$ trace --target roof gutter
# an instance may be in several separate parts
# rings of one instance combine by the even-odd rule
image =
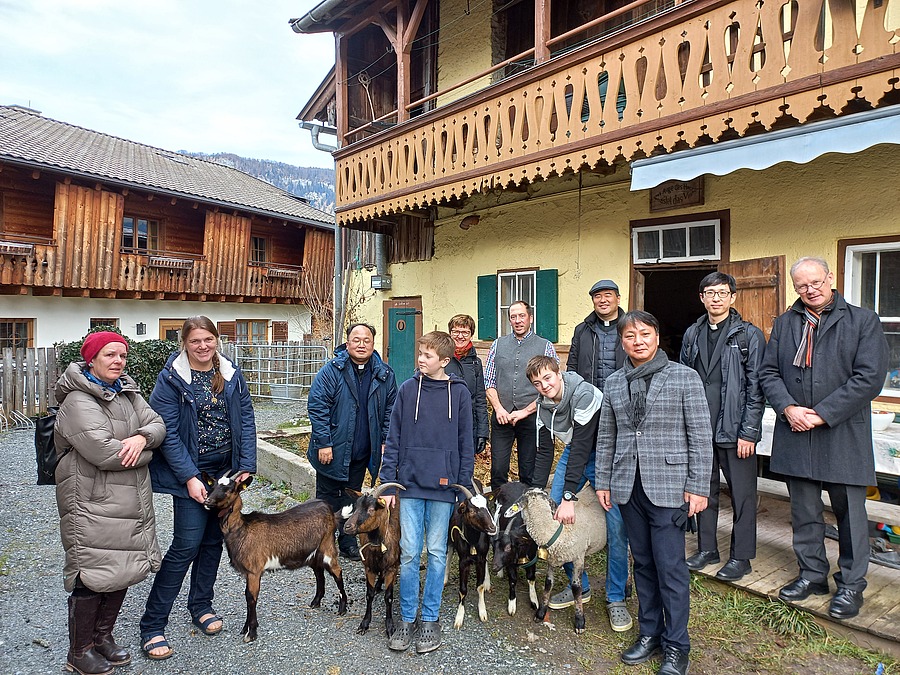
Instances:
[[[90,178],[115,186],[152,192],[181,199],[187,199],[210,205],[243,211],[262,216],[294,221],[309,226],[331,231],[335,231],[335,224],[298,217],[283,213],[261,209],[254,207],[176,191],[112,178],[103,175],[72,171],[54,165],[24,160],[6,155],[0,155],[0,160],[17,166],[35,169],[35,168],[80,179]]]
[[[319,133],[325,133],[337,137],[337,129],[330,127],[326,127],[318,121],[314,120],[312,121],[301,121],[298,126],[302,129],[309,130],[311,134],[311,141],[314,148],[321,151],[331,153],[335,152],[338,148],[336,141],[334,145],[323,143],[319,140]]]
[[[291,28],[297,34],[305,33],[322,32],[315,30],[311,30],[324,21],[330,18],[330,13],[342,4],[347,0],[325,0],[302,17],[289,20]]]

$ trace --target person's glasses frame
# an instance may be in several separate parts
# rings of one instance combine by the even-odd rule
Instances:
[[[723,299],[727,298],[734,294],[731,290],[722,290],[718,291],[710,290],[702,291],[702,295],[710,299],[717,297]]]
[[[466,329],[462,330],[451,330],[449,334],[453,337],[467,337],[471,335],[470,331]]]
[[[810,289],[814,290],[818,290],[828,281],[827,277],[819,281],[814,281],[807,284],[795,285],[794,286],[795,291],[799,294],[803,294],[807,293]]]

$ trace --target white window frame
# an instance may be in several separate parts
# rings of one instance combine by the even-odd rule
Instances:
[[[860,269],[860,254],[900,251],[900,237],[897,241],[872,243],[853,245],[847,245],[845,252],[845,271],[843,293],[851,304],[862,305]],[[880,308],[878,276],[880,269],[880,262],[876,265],[875,302],[875,308],[876,314]],[[881,396],[900,399],[900,390],[883,387]],[[900,316],[882,316],[879,312],[879,317],[882,323],[900,323]],[[892,371],[895,364],[888,364]]]
[[[637,227],[632,228],[632,252],[634,264],[648,264],[721,260],[721,223],[720,218],[696,221],[689,221]],[[686,244],[688,255],[678,257],[674,256],[655,258],[640,258],[638,254],[638,234],[648,232],[657,232],[659,239],[659,253],[663,252],[662,235],[663,231],[674,229],[685,230]],[[704,227],[707,226],[715,226],[715,249],[713,254],[690,256],[690,236],[688,230],[692,227]]]
[[[513,296],[513,300],[523,300],[528,301],[532,309],[532,331],[535,324],[536,318],[537,282],[536,277],[536,270],[525,270],[519,271],[497,272],[497,316],[498,322],[497,331],[497,335],[502,337],[512,332],[508,314],[509,305],[502,305],[502,284],[504,279],[515,278],[517,291]],[[518,280],[526,277],[530,277],[533,298],[523,297],[519,291],[520,286]]]

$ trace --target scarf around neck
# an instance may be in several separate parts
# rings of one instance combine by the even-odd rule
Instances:
[[[835,301],[833,297],[830,303],[817,312],[804,305],[804,316],[802,333],[798,349],[792,362],[793,365],[803,369],[811,367],[812,363],[813,350],[815,335],[821,319],[821,315],[830,311],[834,307]]]
[[[665,368],[668,364],[669,360],[665,352],[660,348],[651,360],[636,367],[632,364],[630,358],[626,359],[623,367],[626,379],[629,385],[630,399],[630,415],[634,426],[638,427],[643,420],[646,413],[646,396],[652,376]]]
[[[455,352],[455,356],[457,359],[461,359],[467,355],[471,350],[473,345],[471,339],[466,345],[461,348],[455,348],[454,346]]]

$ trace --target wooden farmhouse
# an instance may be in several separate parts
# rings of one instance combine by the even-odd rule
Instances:
[[[513,299],[524,298],[536,306],[536,330],[566,351],[576,325],[593,310],[587,291],[598,278],[613,278],[621,289],[623,307],[649,310],[661,320],[665,348],[676,354],[685,328],[702,314],[697,282],[718,268],[739,278],[737,309],[768,332],[774,318],[796,299],[787,271],[799,256],[823,256],[835,271],[837,288],[853,302],[878,310],[892,346],[891,371],[885,374],[885,398],[900,397],[900,148],[900,2],[896,0],[524,0],[326,0],[291,24],[297,33],[332,32],[336,40],[335,68],[299,116],[336,133],[337,226],[391,234],[390,288],[366,307],[368,318],[384,326],[382,350],[392,362],[422,330],[445,329],[450,316],[464,312],[476,317],[481,346],[509,330],[504,313]]]
[[[330,325],[316,326],[333,295],[334,241],[333,216],[311,207],[306,201],[244,173],[222,165],[103,134],[47,118],[36,111],[14,106],[0,108],[0,347],[37,347],[79,338],[95,325],[114,325],[131,339],[175,339],[185,317],[204,313],[217,322],[221,333],[242,342],[299,340],[315,328],[330,334]]]

